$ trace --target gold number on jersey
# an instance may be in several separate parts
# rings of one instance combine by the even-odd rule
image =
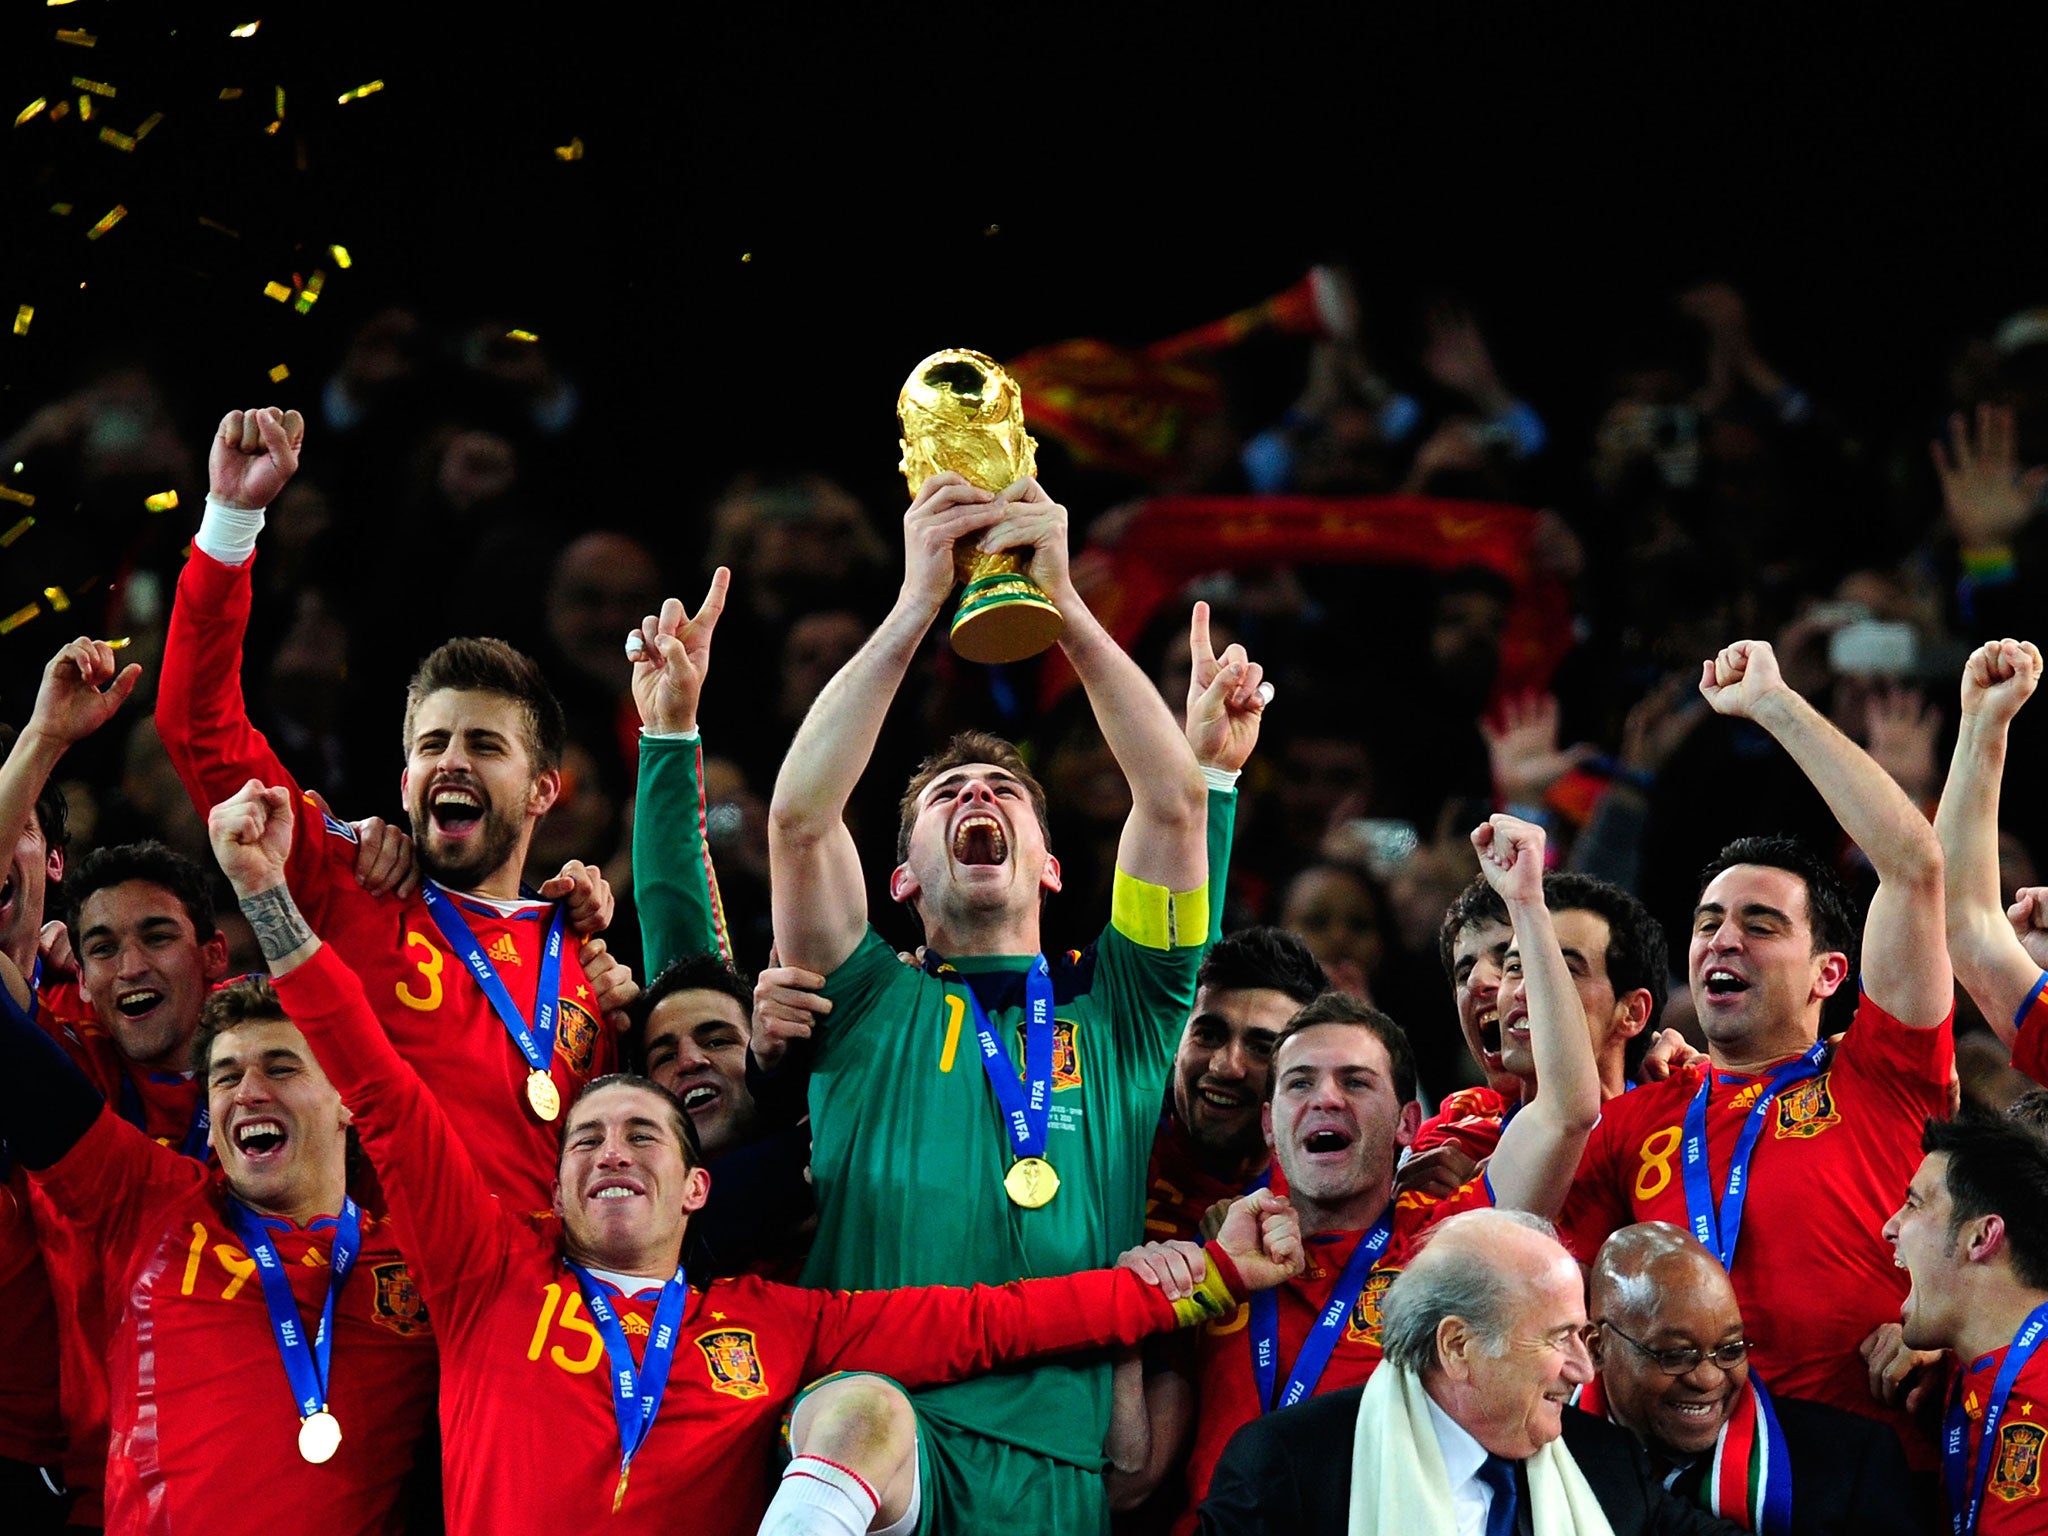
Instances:
[[[416,946],[425,951],[424,957],[415,962],[426,985],[425,995],[416,994],[406,982],[397,983],[395,989],[397,1000],[415,1011],[433,1011],[441,1005],[444,994],[441,974],[447,957],[417,930],[407,929],[404,947],[409,951]]]
[[[195,1222],[191,1224],[192,1237],[179,1293],[188,1297],[193,1294],[199,1268],[208,1234],[207,1229],[202,1223]]]
[[[944,998],[948,1011],[948,1026],[942,1050],[940,1066],[942,1073],[950,1073],[953,1068],[966,1010],[966,1003],[963,997],[948,992]]]
[[[1148,1234],[1156,1234],[1163,1239],[1170,1239],[1176,1229],[1176,1223],[1170,1219],[1155,1216],[1162,1206],[1170,1205],[1177,1206],[1184,1198],[1184,1193],[1162,1178],[1154,1183],[1148,1192],[1145,1227]]]
[[[213,1254],[229,1278],[219,1297],[225,1301],[233,1300],[256,1272],[255,1262],[238,1247],[227,1243],[213,1245]],[[192,1234],[178,1292],[186,1297],[194,1294],[209,1235],[207,1227],[200,1222],[193,1222],[190,1229]]]
[[[558,1323],[561,1328],[584,1335],[587,1341],[584,1355],[579,1359],[570,1357],[558,1343],[548,1350],[549,1356],[558,1367],[573,1374],[587,1374],[596,1368],[603,1354],[603,1341],[593,1324],[581,1317],[581,1295],[571,1292],[564,1298],[564,1288],[558,1283],[549,1283],[544,1289],[544,1300],[527,1352],[530,1361],[538,1361],[547,1342],[551,1325]]]
[[[1669,1185],[1673,1176],[1672,1160],[1682,1138],[1682,1129],[1677,1126],[1668,1126],[1655,1132],[1645,1139],[1640,1148],[1641,1163],[1634,1187],[1636,1199],[1646,1201],[1652,1199]]]

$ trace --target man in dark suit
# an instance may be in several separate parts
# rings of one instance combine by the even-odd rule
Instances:
[[[1642,1223],[1617,1231],[1600,1249],[1591,1276],[1592,1352],[1600,1373],[1578,1403],[1634,1432],[1672,1492],[1766,1536],[1797,1529],[1804,1536],[1900,1536],[1933,1528],[1928,1491],[1911,1484],[1899,1440],[1887,1426],[1826,1404],[1772,1396],[1751,1368],[1743,1318],[1732,1282],[1717,1261],[1688,1232],[1668,1223]],[[1744,1475],[1713,1476],[1716,1461],[1725,1469],[1748,1468],[1759,1433],[1766,1444],[1779,1437],[1784,1454],[1763,1460],[1788,1476],[1788,1486],[1774,1493]]]
[[[1634,1436],[1565,1403],[1594,1374],[1579,1270],[1542,1220],[1519,1213],[1480,1210],[1450,1218],[1390,1288],[1383,1303],[1384,1362],[1366,1387],[1332,1393],[1249,1423],[1231,1441],[1199,1513],[1206,1536],[1570,1536],[1605,1526],[1619,1536],[1729,1536],[1738,1529],[1667,1492]],[[1354,1488],[1354,1466],[1371,1482]]]

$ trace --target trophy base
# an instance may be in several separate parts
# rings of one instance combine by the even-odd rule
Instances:
[[[964,587],[950,633],[952,648],[965,659],[987,665],[1021,661],[1042,652],[1057,641],[1065,625],[1060,614],[1036,583],[1014,573],[1001,573],[977,579]]]

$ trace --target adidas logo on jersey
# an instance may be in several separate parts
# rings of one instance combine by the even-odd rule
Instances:
[[[488,955],[494,962],[513,964],[523,964],[522,958],[510,934],[502,933],[488,946]]]

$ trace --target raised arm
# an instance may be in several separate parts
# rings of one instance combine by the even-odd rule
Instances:
[[[1002,511],[993,497],[950,472],[927,479],[905,516],[905,576],[896,603],[875,634],[819,694],[795,736],[777,778],[768,822],[774,935],[783,962],[829,976],[853,953],[867,929],[866,892],[858,853],[843,818],[845,807],[870,758],[892,701],[924,636],[954,583],[953,546],[995,524]]]
[[[1487,1171],[1497,1205],[1552,1218],[1561,1211],[1591,1134],[1600,1117],[1600,1087],[1590,1031],[1544,899],[1542,884],[1545,838],[1541,827],[1498,813],[1471,833],[1483,875],[1506,903],[1514,937],[1537,1077],[1537,1092],[1507,1124]]]
[[[1005,489],[997,498],[1004,515],[981,539],[989,550],[1032,549],[1029,574],[1048,594],[1066,622],[1059,643],[1085,689],[1105,741],[1131,788],[1134,805],[1119,842],[1117,865],[1127,875],[1178,894],[1206,886],[1206,785],[1181,724],[1175,721],[1157,689],[1094,616],[1071,581],[1067,509],[1051,500],[1035,479],[1026,478]],[[1209,684],[1218,701],[1245,688],[1249,669],[1240,651]]]
[[[1190,682],[1183,730],[1207,783],[1206,848],[1210,947],[1221,940],[1237,804],[1236,779],[1257,744],[1266,707],[1274,690],[1263,681],[1263,667],[1251,661],[1241,645],[1232,644],[1219,658],[1212,647],[1209,604],[1197,601],[1190,618]],[[1218,686],[1225,668],[1238,666],[1236,686]]]
[[[2007,639],[1982,645],[1970,656],[1961,682],[1961,716],[1954,755],[1934,823],[1945,858],[1947,945],[1957,976],[1999,1036],[2009,1047],[2015,1039],[2017,1013],[2041,981],[2043,972],[2016,936],[2001,901],[1998,849],[1999,804],[2010,722],[2041,680],[2042,655],[2034,644]]]
[[[1873,1002],[1909,1027],[1936,1027],[1951,1015],[1954,984],[1945,943],[1942,847],[1929,823],[1886,771],[1784,682],[1769,643],[1740,640],[1704,664],[1699,691],[1718,713],[1751,720],[1770,734],[1806,774],[1851,839],[1871,862],[1880,880],[1866,923],[1862,948],[1862,987]]]

